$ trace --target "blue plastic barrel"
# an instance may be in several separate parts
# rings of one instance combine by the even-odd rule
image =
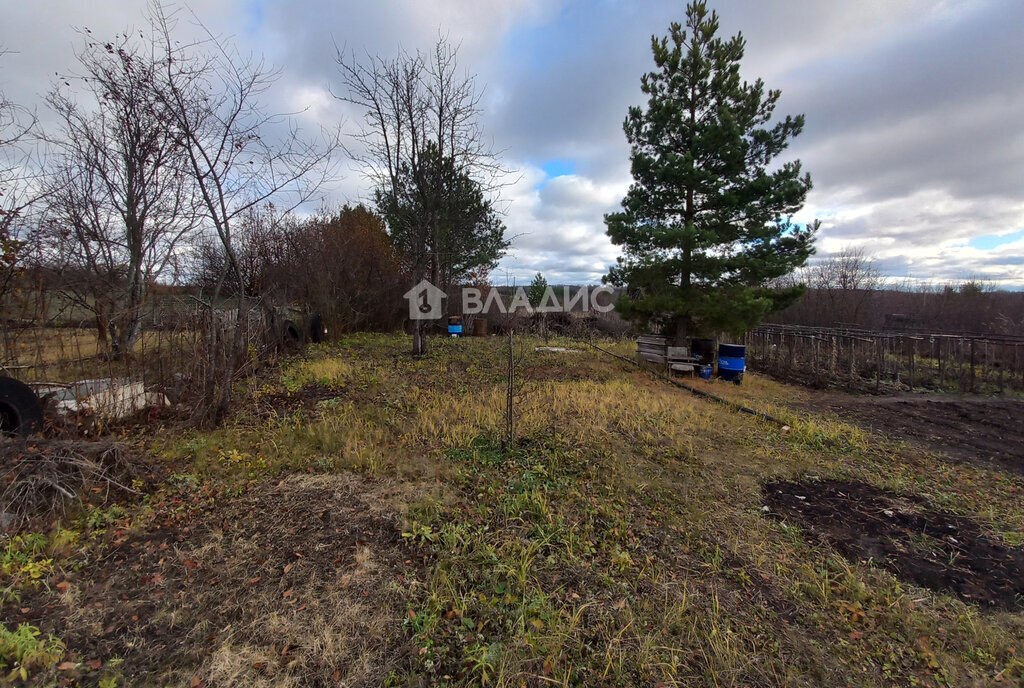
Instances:
[[[713,369],[711,365],[701,365],[699,374],[701,379],[710,380],[712,377]]]
[[[463,327],[461,324],[448,324],[448,332],[450,336],[462,336]]]
[[[741,381],[745,368],[745,346],[732,344],[719,344],[718,361],[719,377],[725,380],[737,381]]]

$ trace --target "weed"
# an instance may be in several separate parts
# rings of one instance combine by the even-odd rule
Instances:
[[[83,524],[85,528],[94,531],[101,531],[119,519],[125,516],[126,512],[125,508],[119,505],[114,504],[106,508],[94,507],[87,510],[83,516],[79,519]]]
[[[52,669],[65,653],[64,643],[49,633],[44,638],[39,628],[22,622],[14,631],[9,630],[6,625],[0,624],[0,670],[10,670],[7,676],[8,680],[19,679],[26,682],[31,674],[48,671]]]

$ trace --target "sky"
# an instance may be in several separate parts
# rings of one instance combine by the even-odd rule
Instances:
[[[806,128],[780,159],[800,159],[815,185],[796,221],[822,220],[816,260],[847,248],[864,248],[894,282],[935,283],[981,278],[1001,287],[1024,289],[1024,3],[1019,0],[869,0],[809,3],[804,0],[711,0],[725,36],[741,30],[747,42],[741,75],[783,92],[775,115],[805,114]],[[386,56],[430,47],[442,34],[460,46],[459,65],[476,76],[483,93],[481,124],[505,166],[516,170],[501,194],[512,248],[492,276],[494,283],[526,283],[538,271],[551,283],[597,283],[619,253],[604,234],[603,214],[616,210],[630,182],[629,149],[621,128],[628,106],[644,104],[639,78],[652,68],[650,36],[666,34],[670,21],[684,21],[685,2],[602,0],[205,0],[190,7],[211,31],[232,39],[242,53],[262,54],[281,74],[267,98],[269,108],[295,113],[303,129],[341,124],[343,132],[355,133],[359,114],[333,96],[342,87],[335,60],[337,50]],[[47,0],[43,2],[0,0],[0,88],[9,99],[36,110],[45,126],[47,118],[42,99],[58,74],[72,69],[82,26],[98,38],[143,25],[144,0]],[[340,159],[338,180],[322,191],[327,203],[369,201],[369,186],[354,161]]]

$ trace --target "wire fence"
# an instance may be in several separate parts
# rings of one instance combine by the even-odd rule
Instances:
[[[1024,337],[1009,335],[1005,336],[912,332],[883,332],[849,328],[818,328],[790,325],[764,325],[745,334],[748,368],[777,377],[819,387],[839,387],[855,391],[916,390],[969,393],[1024,392]]]

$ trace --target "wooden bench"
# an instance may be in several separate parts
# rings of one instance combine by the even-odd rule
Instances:
[[[689,347],[680,347],[668,346],[666,349],[666,358],[669,374],[676,373],[686,373],[692,376],[696,373],[697,368],[700,364],[700,360],[691,356]]]

